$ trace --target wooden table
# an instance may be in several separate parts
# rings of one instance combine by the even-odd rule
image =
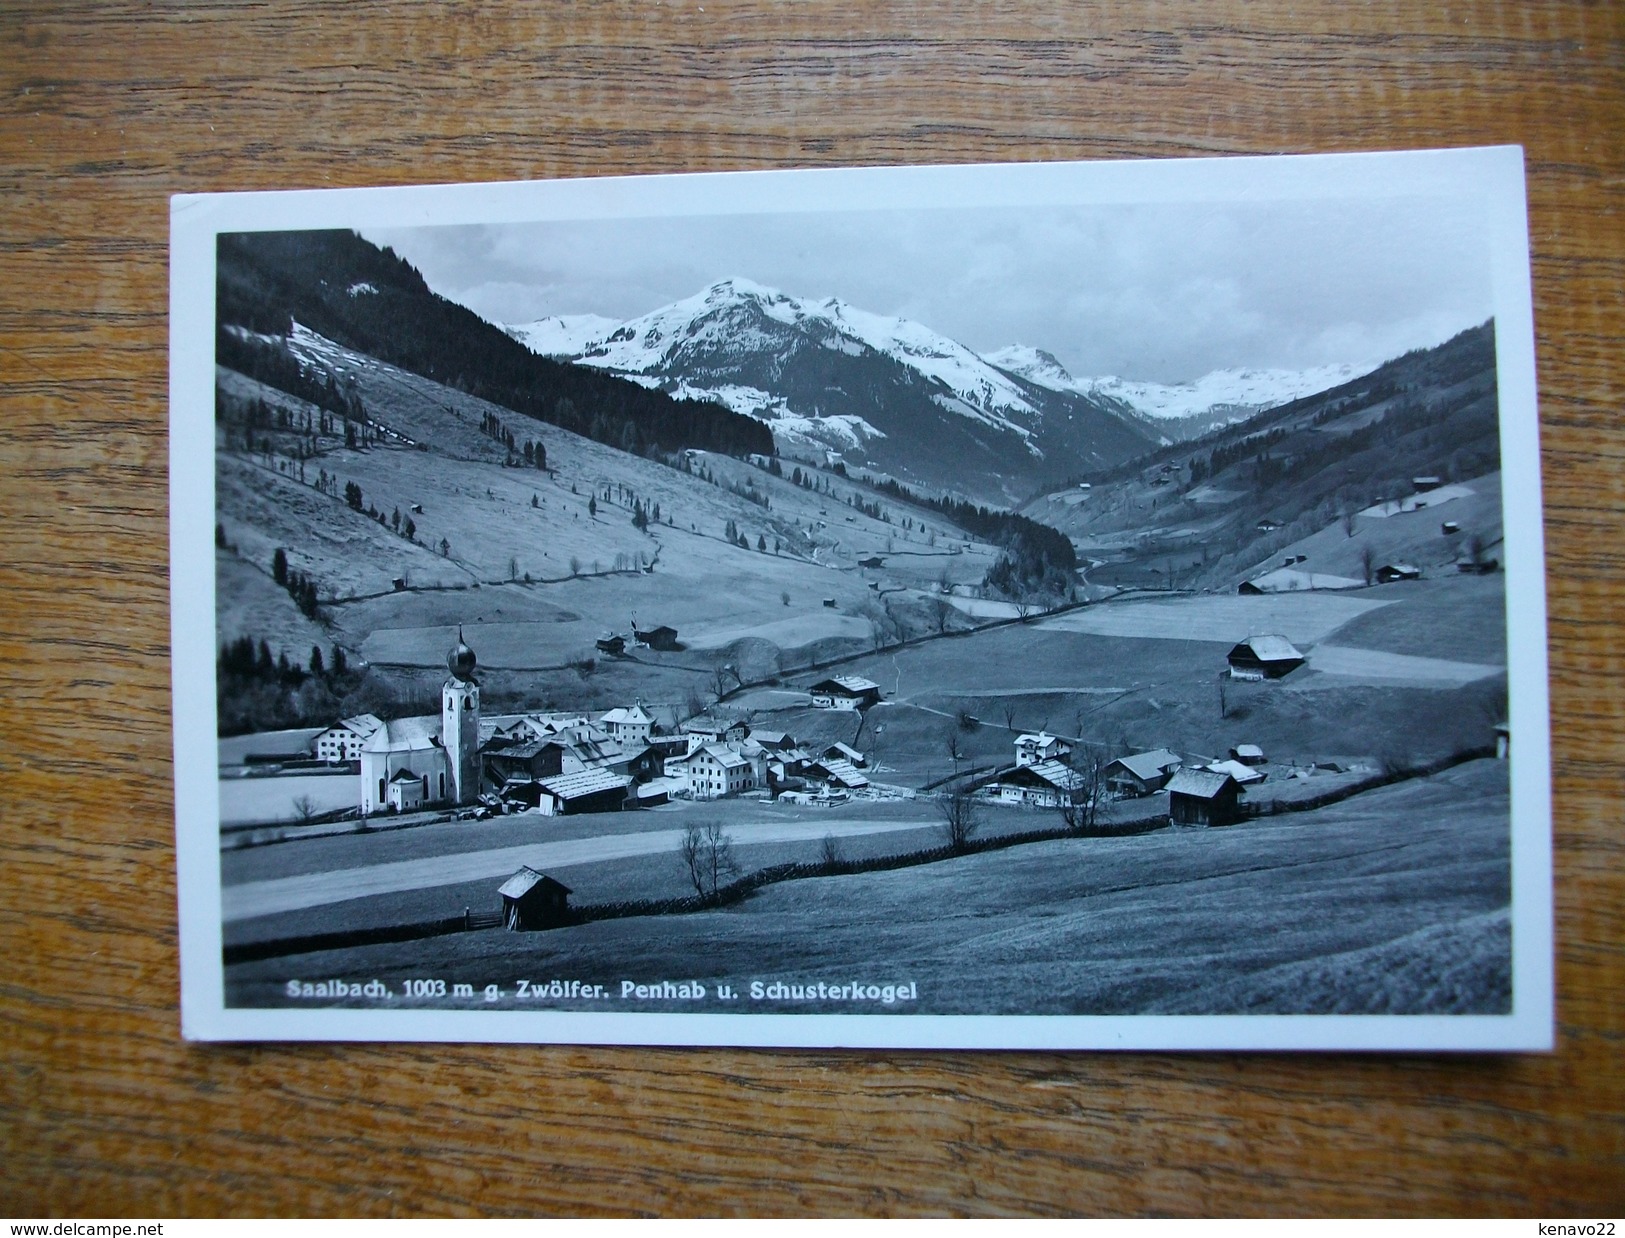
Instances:
[[[1625,443],[1619,412],[1625,320],[1625,17],[1613,4],[1071,3],[906,4],[734,2],[268,5],[7,2],[0,6],[0,474],[3,922],[0,1210],[57,1216],[308,1213],[1597,1213],[1625,1204],[1621,827],[1625,699],[1620,622]],[[1555,747],[1559,1052],[1518,1057],[839,1053],[425,1046],[196,1047],[179,1040],[170,777],[166,474],[167,196],[175,191],[484,180],[653,171],[1342,150],[1508,142],[1528,147],[1543,430]]]

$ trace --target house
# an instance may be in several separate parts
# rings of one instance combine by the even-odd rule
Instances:
[[[689,792],[695,799],[717,799],[739,794],[756,788],[754,764],[747,757],[722,744],[712,743],[692,752],[684,763]]]
[[[851,791],[865,788],[870,785],[868,778],[860,772],[846,759],[826,759],[809,763],[805,766],[805,776],[810,779],[823,782],[830,788]]]
[[[1018,767],[1046,761],[1063,761],[1072,752],[1072,745],[1066,741],[1042,731],[1036,734],[1028,733],[1019,735],[1015,741],[1015,759]]]
[[[489,780],[499,786],[514,780],[538,780],[559,775],[565,772],[563,761],[565,746],[554,738],[533,737],[528,739],[504,743],[496,741],[486,747],[483,754],[486,773]]]
[[[553,928],[568,923],[567,900],[572,891],[556,880],[526,866],[521,868],[498,889],[503,901],[503,923],[509,931],[524,931]]]
[[[1165,748],[1118,758],[1107,764],[1102,772],[1108,793],[1117,798],[1131,798],[1153,793],[1165,786],[1172,774],[1183,765],[1183,758]]]
[[[837,608],[837,599],[831,597],[827,597],[822,600],[823,607],[831,609]]]
[[[624,654],[626,643],[625,638],[617,634],[607,634],[596,640],[595,644],[598,651],[611,656],[619,656]]]
[[[621,810],[625,804],[632,781],[628,776],[604,769],[588,769],[573,773],[568,773],[541,781],[538,808],[544,815],[557,816]]]
[[[1391,563],[1382,565],[1375,570],[1374,577],[1375,581],[1380,584],[1385,584],[1403,580],[1421,580],[1422,573],[1419,567],[1406,563]]]
[[[1283,635],[1268,634],[1251,637],[1234,646],[1227,656],[1231,678],[1257,681],[1283,677],[1303,664],[1306,658]]]
[[[834,760],[844,760],[858,768],[866,768],[867,760],[866,755],[844,743],[837,742],[826,748],[822,754],[825,759]]]
[[[708,715],[701,715],[683,722],[681,729],[688,738],[688,746],[691,753],[701,747],[712,744],[729,744],[743,741],[749,732],[747,726],[739,720],[724,721]]]
[[[988,794],[1002,802],[1040,807],[1057,807],[1065,803],[1086,784],[1083,776],[1058,760],[1047,760],[1029,764],[1020,764],[1000,772],[988,789]]]
[[[794,737],[783,731],[750,729],[748,737],[769,751],[790,751],[796,747]]]
[[[1168,783],[1171,824],[1217,826],[1230,824],[1239,819],[1239,784],[1227,774],[1206,770],[1180,769]]]
[[[638,702],[631,708],[615,708],[601,715],[596,722],[617,742],[628,748],[648,743],[654,719]]]
[[[676,629],[665,625],[645,630],[636,628],[635,623],[633,633],[635,643],[657,651],[675,651],[678,647]]]
[[[316,758],[334,764],[359,761],[362,746],[384,723],[374,715],[367,713],[345,719],[318,734],[312,742],[312,750]]]
[[[843,675],[821,681],[810,688],[813,707],[849,710],[867,708],[879,703],[881,692],[879,686],[873,682],[860,677]]]
[[[1262,765],[1267,762],[1262,748],[1254,744],[1238,744],[1230,749],[1230,755],[1232,759],[1248,766]]]

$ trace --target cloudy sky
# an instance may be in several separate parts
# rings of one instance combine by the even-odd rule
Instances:
[[[914,319],[982,353],[1021,343],[1051,351],[1073,374],[1180,383],[1220,368],[1300,368],[1342,362],[1375,363],[1414,347],[1434,344],[1491,315],[1492,294],[1485,243],[1474,203],[1461,199],[998,209],[943,209],[725,216],[363,230],[416,265],[436,291],[501,324],[586,312],[625,320],[694,294],[717,280],[739,275],[802,298],[835,296],[862,310]]]

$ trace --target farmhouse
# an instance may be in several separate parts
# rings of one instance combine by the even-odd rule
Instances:
[[[1182,769],[1168,782],[1171,824],[1214,826],[1227,825],[1239,819],[1239,784],[1227,774],[1204,770]]]
[[[738,720],[724,721],[705,714],[683,722],[681,729],[688,738],[689,751],[692,752],[706,745],[735,743],[743,741],[749,731],[744,723]]]
[[[336,764],[358,761],[363,744],[384,724],[375,715],[368,713],[348,718],[319,733],[312,742],[312,750],[317,759]]]
[[[810,690],[813,707],[849,710],[867,708],[879,703],[881,692],[879,686],[873,682],[857,676],[837,676],[812,685]]]
[[[1003,802],[1041,807],[1057,807],[1068,801],[1071,795],[1085,786],[1085,780],[1081,774],[1056,759],[1023,765],[1018,765],[1001,772],[987,790],[989,795]]]
[[[695,799],[713,799],[736,795],[756,788],[753,762],[743,755],[724,745],[712,743],[691,753],[684,764],[689,792]]]
[[[544,815],[557,816],[597,812],[619,811],[625,804],[632,780],[624,775],[601,769],[590,769],[543,780],[540,784],[538,808]]]
[[[1108,793],[1117,798],[1130,798],[1151,794],[1163,788],[1173,773],[1183,765],[1183,758],[1165,748],[1123,757],[1112,761],[1102,771]]]
[[[1419,567],[1406,563],[1391,563],[1382,565],[1375,570],[1374,577],[1375,581],[1380,584],[1385,584],[1403,580],[1421,580],[1422,573]]]
[[[1072,745],[1066,741],[1042,731],[1036,734],[1029,733],[1019,735],[1015,741],[1015,758],[1017,766],[1033,765],[1040,762],[1064,760],[1072,752]]]
[[[503,922],[510,932],[554,928],[568,921],[567,900],[572,891],[561,883],[526,866],[521,868],[500,887],[499,892],[503,900]]]
[[[617,634],[606,634],[596,640],[595,645],[598,651],[611,656],[619,656],[625,653],[626,643],[625,638]]]
[[[387,721],[374,730],[361,747],[361,812],[365,815],[383,811],[415,798],[417,805],[472,805],[480,790],[482,760],[479,750],[479,685],[472,675],[477,661],[473,650],[463,642],[460,628],[457,641],[446,657],[450,674],[442,688],[442,713],[438,722],[430,716]],[[420,784],[421,797],[399,789],[403,773]]]
[[[631,709],[619,708],[608,711],[599,717],[598,723],[617,742],[627,747],[648,743],[654,719],[638,702]]]
[[[1227,656],[1231,678],[1257,681],[1283,677],[1303,664],[1306,658],[1281,634],[1253,636],[1234,646]]]

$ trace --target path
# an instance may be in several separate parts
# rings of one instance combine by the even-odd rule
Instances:
[[[222,919],[227,923],[272,914],[321,906],[358,898],[509,876],[523,865],[550,872],[579,865],[657,854],[675,855],[685,831],[670,829],[627,835],[604,836],[521,845],[447,856],[438,856],[244,883],[222,888]],[[838,838],[931,828],[933,822],[918,819],[903,821],[832,821],[816,820],[761,824],[732,832],[734,846],[813,841],[832,835]]]

